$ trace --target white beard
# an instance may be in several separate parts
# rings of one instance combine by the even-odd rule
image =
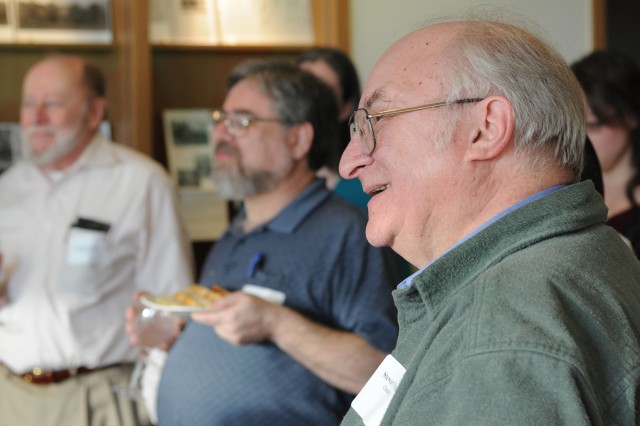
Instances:
[[[61,130],[49,125],[35,125],[22,128],[21,131],[22,147],[25,154],[25,158],[38,166],[47,166],[55,163],[63,159],[77,147],[82,142],[80,135],[84,131],[87,119],[88,107],[84,112],[80,121],[72,128],[65,129]],[[53,134],[53,143],[42,151],[37,153],[33,151],[31,142],[32,134],[39,132],[45,132]]]

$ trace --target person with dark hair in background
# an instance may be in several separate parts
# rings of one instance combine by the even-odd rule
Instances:
[[[607,224],[614,228],[630,241],[636,255],[640,257],[640,68],[628,57],[620,53],[611,51],[598,51],[590,54],[574,63],[572,69],[586,94],[587,102],[587,127],[588,135],[593,144],[599,160],[603,176],[605,203],[609,209]]]
[[[331,87],[338,101],[338,111],[339,127],[338,136],[332,145],[331,153],[328,158],[327,165],[318,170],[318,175],[325,178],[329,188],[333,190],[339,195],[366,210],[366,205],[370,198],[362,189],[360,183],[356,180],[347,180],[340,177],[338,170],[340,158],[350,139],[350,132],[348,119],[358,103],[360,96],[360,84],[358,75],[355,67],[349,56],[339,49],[326,47],[311,49],[304,52],[296,59],[299,67],[313,74]]]
[[[389,246],[419,269],[393,291],[400,327],[397,345],[354,400],[342,425],[577,425],[639,425],[640,419],[640,263],[612,227],[606,226],[607,208],[591,181],[581,182],[586,132],[586,114],[582,89],[563,57],[531,32],[490,15],[488,19],[468,18],[437,23],[414,31],[391,46],[377,62],[367,80],[359,106],[352,116],[353,134],[340,163],[341,176],[360,180],[372,198],[368,205],[367,239],[376,246]]]
[[[25,425],[139,425],[147,421],[136,412],[136,403],[113,392],[114,385],[126,387],[137,352],[123,329],[125,324],[122,314],[137,291],[174,292],[192,281],[191,252],[180,216],[175,187],[161,167],[144,155],[105,139],[98,131],[106,111],[105,81],[101,70],[77,56],[57,55],[43,59],[31,67],[24,80],[20,115],[24,160],[15,164],[0,177],[0,248],[7,285],[5,295],[0,294],[0,426]]]
[[[601,169],[598,158],[592,143],[588,137],[585,139],[584,156],[584,163],[582,172],[580,178],[581,181],[588,180],[592,181],[596,190],[604,199],[604,187]]]
[[[250,61],[239,64],[229,75],[227,95],[222,108],[213,112],[215,151],[213,158],[213,176],[222,197],[242,202],[241,210],[207,257],[199,282],[207,287],[216,284],[233,292],[213,303],[208,311],[196,313],[170,349],[158,388],[158,421],[160,425],[227,425],[231,424],[318,425],[337,424],[347,410],[351,400],[393,346],[397,336],[396,314],[390,295],[390,283],[399,276],[387,264],[385,252],[368,244],[364,235],[366,219],[364,212],[331,192],[314,172],[323,165],[337,134],[337,109],[334,95],[326,84],[287,61]]]

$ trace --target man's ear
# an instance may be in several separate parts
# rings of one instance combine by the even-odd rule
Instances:
[[[314,134],[314,130],[312,124],[309,122],[304,122],[291,127],[289,131],[289,143],[292,157],[298,160],[306,156],[310,150],[312,145]]]
[[[106,98],[102,97],[97,97],[91,99],[88,106],[87,119],[88,127],[92,129],[98,129],[101,123],[105,116],[107,104]]]
[[[497,157],[509,147],[513,140],[514,124],[514,116],[511,104],[507,99],[501,96],[490,96],[480,103],[481,111],[473,115],[476,119],[475,124],[473,128],[472,141],[469,146],[467,156],[468,160],[488,160]]]

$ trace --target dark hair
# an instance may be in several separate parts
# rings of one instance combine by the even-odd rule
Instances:
[[[231,89],[234,85],[243,80],[250,79],[257,82],[264,94],[270,98],[279,117],[284,125],[293,125],[305,122],[310,122],[314,131],[312,146],[308,156],[308,162],[311,169],[316,171],[326,163],[329,152],[337,134],[337,120],[338,112],[334,94],[328,86],[310,73],[303,71],[293,64],[283,60],[271,59],[269,60],[251,60],[241,63],[232,70],[227,81],[227,90]]]
[[[360,83],[357,71],[349,56],[342,51],[336,48],[314,48],[306,51],[299,55],[296,62],[299,65],[306,62],[314,62],[321,61],[327,64],[337,75],[342,91],[341,105],[351,102],[355,109],[358,105],[361,94],[361,90]],[[327,166],[337,171],[341,155],[351,139],[350,138],[348,119],[340,123],[340,127],[338,137],[333,144],[334,148],[333,152],[328,160]]]
[[[354,106],[358,105],[361,94],[360,81],[355,67],[350,58],[343,52],[336,48],[316,48],[304,52],[298,56],[297,63],[322,61],[329,65],[338,77],[342,91],[342,95],[341,104],[352,102]]]
[[[84,67],[83,74],[82,78],[84,83],[89,90],[95,95],[99,97],[105,97],[106,93],[106,87],[105,76],[100,68],[90,63],[85,62]]]
[[[595,188],[604,199],[604,187],[600,164],[593,146],[589,138],[587,137],[585,142],[584,157],[584,166],[580,177],[580,181],[591,180],[593,183]]]
[[[631,118],[640,121],[640,69],[630,58],[618,52],[610,51],[598,51],[590,54],[573,64],[571,68],[579,81],[585,93],[590,107],[598,122],[602,124],[612,124],[626,121]],[[626,192],[628,198],[632,204],[636,205],[633,195],[634,188],[640,184],[640,126],[636,123],[635,127],[630,132],[632,157],[635,173],[627,185]]]

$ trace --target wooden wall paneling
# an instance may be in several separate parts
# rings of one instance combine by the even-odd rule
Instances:
[[[350,52],[350,47],[349,4],[348,0],[311,0],[312,4],[314,28],[316,39],[316,44],[320,46],[325,46],[338,47],[348,53]]]
[[[606,46],[606,0],[592,0],[592,19],[593,37],[592,44],[593,50],[604,49]]]
[[[23,80],[24,76],[30,67],[46,53],[44,49],[16,49],[14,46],[4,45],[0,49],[0,80],[2,83],[2,90],[0,90],[0,122],[8,122],[13,123],[19,121],[19,115]]]
[[[118,88],[119,98],[113,110],[116,117],[114,128],[115,140],[149,155],[153,154],[153,142],[151,130],[151,107],[152,103],[151,82],[151,55],[148,34],[148,26],[149,0],[112,0],[114,4],[114,16],[116,35],[115,43],[118,57]]]

